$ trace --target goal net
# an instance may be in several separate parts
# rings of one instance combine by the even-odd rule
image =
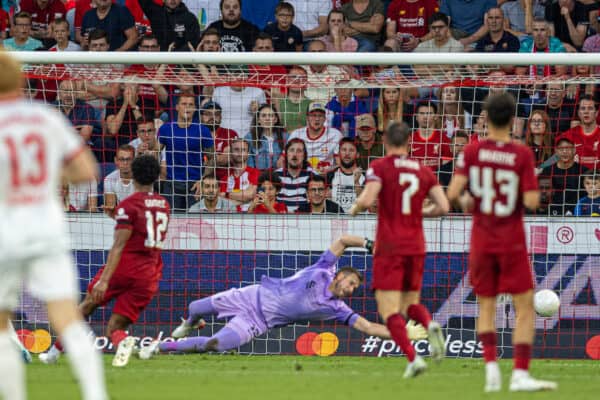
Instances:
[[[91,279],[104,264],[112,242],[114,223],[103,211],[128,194],[127,168],[133,154],[147,152],[157,155],[164,167],[159,190],[168,198],[174,209],[163,254],[164,270],[158,294],[130,330],[145,345],[155,338],[168,339],[191,301],[228,289],[258,283],[261,276],[286,277],[316,261],[332,240],[345,232],[373,238],[376,216],[372,211],[353,220],[345,214],[364,183],[364,174],[370,162],[384,154],[380,134],[391,121],[405,121],[412,128],[411,154],[434,170],[445,186],[453,173],[453,159],[465,144],[487,137],[486,115],[481,106],[490,93],[508,91],[517,99],[512,139],[528,144],[534,151],[543,204],[525,219],[530,257],[538,288],[554,289],[561,298],[561,311],[554,318],[536,318],[535,357],[600,358],[600,245],[599,204],[589,197],[597,195],[596,164],[599,158],[600,129],[596,127],[599,78],[596,65],[564,65],[566,59],[546,54],[527,55],[532,65],[522,65],[523,58],[507,60],[479,55],[417,55],[377,54],[372,58],[349,54],[290,55],[246,54],[51,54],[21,55],[27,79],[26,97],[54,105],[70,119],[101,163],[101,179],[87,185],[61,187],[83,296]],[[471,218],[457,214],[425,222],[427,252],[422,301],[447,331],[447,356],[479,358],[483,352],[475,333],[477,306],[466,275]],[[241,348],[239,352],[257,354],[334,354],[376,356],[401,355],[392,341],[362,335],[339,322],[307,322],[273,330]],[[44,352],[54,339],[43,305],[25,293],[13,321],[27,347],[34,352]],[[379,321],[370,287],[372,258],[360,249],[346,252],[338,267],[350,265],[364,273],[367,282],[347,301],[352,308],[371,321]],[[510,357],[514,312],[508,296],[499,296],[497,322],[502,357]],[[265,185],[259,180],[282,181],[276,200],[288,212],[272,214],[255,202],[255,189]],[[113,350],[103,332],[111,312],[111,303],[90,316],[100,349]],[[223,326],[223,321],[213,320],[198,334],[211,335]],[[215,178],[202,181],[200,200],[190,186],[204,175]],[[290,143],[301,138],[306,149],[296,154]],[[429,354],[426,340],[415,343],[418,354]]]

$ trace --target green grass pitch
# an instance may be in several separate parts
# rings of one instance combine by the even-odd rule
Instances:
[[[377,358],[359,357],[245,356],[235,355],[163,355],[148,361],[132,359],[127,367],[119,369],[110,366],[112,357],[108,355],[104,358],[109,391],[113,400],[191,399],[212,400],[241,399],[245,400],[322,399],[357,399],[456,400],[479,399],[600,399],[600,362],[588,360],[533,360],[532,373],[537,377],[559,381],[559,391],[532,394],[522,393],[512,394],[507,391],[512,360],[501,360],[504,387],[502,393],[489,395],[483,393],[483,361],[467,359],[446,359],[439,365],[430,364],[427,373],[412,380],[401,379],[407,361],[400,357]],[[57,399],[66,400],[79,398],[78,389],[63,356],[55,366],[47,366],[36,361],[27,367],[29,399]]]

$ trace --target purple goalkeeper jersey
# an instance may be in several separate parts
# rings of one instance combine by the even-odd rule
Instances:
[[[335,276],[336,265],[338,258],[331,251],[326,250],[316,263],[287,278],[279,279],[263,276],[259,287],[258,296],[259,306],[269,328],[287,325],[296,321],[311,320],[335,320],[353,327],[358,315],[347,304],[332,294],[328,288]]]

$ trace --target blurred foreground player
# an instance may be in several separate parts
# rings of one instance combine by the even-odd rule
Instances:
[[[153,155],[141,155],[134,159],[131,166],[132,170],[135,192],[119,203],[115,213],[116,224],[113,245],[108,255],[107,263],[90,282],[85,299],[79,306],[82,313],[86,317],[92,314],[96,308],[116,299],[112,314],[108,322],[106,333],[117,350],[112,365],[120,368],[127,364],[135,346],[136,339],[125,332],[129,325],[135,322],[157,292],[162,269],[161,249],[166,236],[169,218],[169,206],[165,198],[152,192],[154,184],[160,173],[160,164]],[[62,345],[58,340],[48,352],[40,355],[40,360],[46,364],[55,363],[62,350]]]
[[[534,169],[534,156],[527,146],[512,142],[510,133],[515,112],[515,100],[509,93],[491,96],[484,106],[488,116],[488,138],[467,146],[457,160],[455,173],[448,187],[448,197],[456,205],[473,214],[469,260],[469,277],[479,304],[478,334],[483,346],[483,354],[486,365],[485,392],[496,392],[501,390],[501,375],[496,359],[497,342],[495,322],[496,312],[496,296],[500,293],[511,293],[516,316],[513,334],[513,351],[514,365],[509,390],[514,391],[528,391],[553,390],[557,388],[557,383],[533,379],[528,372],[535,332],[534,325],[535,314],[533,303],[533,293],[534,283],[527,251],[523,220],[524,206],[533,211],[539,207],[540,195]],[[462,194],[465,187],[472,194]]]
[[[174,338],[182,338],[188,336],[193,330],[202,328],[205,324],[203,316],[216,315],[220,318],[231,318],[223,328],[211,337],[194,337],[174,342],[155,342],[140,350],[140,358],[147,359],[160,351],[195,352],[216,351],[220,352],[236,348],[267,332],[271,328],[284,326],[298,321],[315,320],[333,320],[345,324],[366,334],[386,338],[390,337],[388,329],[383,325],[371,322],[357,314],[341,299],[352,295],[362,282],[362,275],[352,267],[343,267],[336,272],[336,263],[347,247],[366,247],[369,251],[372,247],[372,241],[356,236],[344,235],[332,243],[329,249],[323,253],[317,263],[303,269],[290,277],[280,279],[263,276],[260,283],[239,289],[235,288],[192,302],[189,306],[189,317],[171,333]],[[411,339],[416,340],[422,338],[425,332],[422,327],[410,324]]]
[[[11,337],[9,322],[13,310],[17,305],[22,286],[26,285],[29,292],[47,304],[50,323],[64,342],[74,374],[81,386],[82,398],[86,400],[104,400],[108,398],[104,381],[101,357],[94,349],[89,336],[90,330],[77,309],[76,303],[78,295],[76,271],[69,251],[69,239],[57,190],[63,178],[70,183],[90,182],[95,177],[97,166],[93,157],[73,128],[59,113],[43,105],[26,101],[22,96],[22,83],[21,66],[5,52],[0,51],[0,172],[0,271],[0,397],[12,400],[26,399],[24,371],[21,356]]]
[[[377,200],[378,218],[377,222],[376,245],[373,260],[373,276],[372,287],[374,291],[379,313],[387,325],[393,339],[406,355],[409,362],[404,374],[404,378],[413,378],[426,370],[426,365],[423,359],[417,355],[406,330],[406,316],[427,327],[431,358],[439,362],[445,354],[444,336],[440,325],[432,319],[430,313],[420,302],[420,294],[422,283],[425,258],[425,238],[423,228],[423,216],[442,216],[450,210],[448,201],[432,170],[408,156],[410,129],[406,123],[394,123],[389,126],[384,135],[384,142],[387,156],[372,162],[367,172],[365,188],[350,210],[350,214],[354,215],[371,207]],[[427,198],[428,205],[424,208],[424,202]]]

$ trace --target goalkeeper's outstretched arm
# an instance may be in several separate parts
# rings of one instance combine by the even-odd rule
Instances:
[[[365,248],[370,253],[372,253],[373,245],[373,241],[369,239],[358,236],[352,235],[342,235],[331,244],[329,249],[334,255],[338,257],[342,255],[347,247],[354,247]]]
[[[378,323],[371,322],[359,315],[352,327],[353,328],[368,335],[375,336],[385,339],[390,339],[391,337],[389,330],[386,326]],[[406,324],[407,333],[410,340],[418,340],[427,338],[427,332],[423,326],[411,320]]]

